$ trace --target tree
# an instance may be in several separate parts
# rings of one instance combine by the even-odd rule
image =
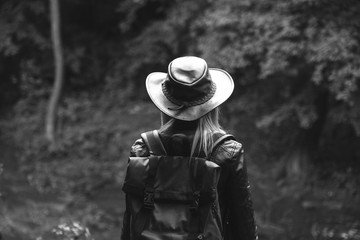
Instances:
[[[282,145],[282,167],[288,175],[302,175],[307,164],[321,158],[319,153],[327,148],[324,143],[331,138],[340,124],[351,128],[351,134],[360,135],[359,90],[360,40],[359,2],[355,0],[291,0],[287,1],[275,0],[201,0],[197,1],[133,0],[99,2],[82,0],[62,0],[62,6],[67,13],[62,19],[66,72],[67,95],[79,90],[86,91],[105,86],[105,91],[111,92],[128,100],[128,93],[135,97],[147,97],[144,87],[144,80],[149,72],[166,70],[168,62],[176,57],[184,55],[196,55],[204,57],[211,67],[222,67],[232,74],[237,86],[230,109],[232,122],[237,122],[237,114],[247,114],[259,129],[271,132],[272,142]],[[49,83],[52,78],[52,67],[49,51],[51,47],[49,39],[42,37],[48,35],[47,16],[45,0],[4,0],[0,5],[0,62],[13,67],[0,69],[0,74],[7,87],[14,78],[18,88],[26,89],[26,93],[36,95],[35,87],[44,88],[38,94],[42,100],[49,92]],[[49,125],[54,132],[57,101],[52,100],[48,112]],[[61,75],[63,67],[57,67],[57,76]]]
[[[60,13],[59,4],[58,0],[50,0],[51,24],[52,33],[53,49],[55,68],[54,86],[49,103],[46,118],[46,137],[53,146],[56,142],[55,133],[56,119],[57,109],[59,102],[63,81],[64,69],[62,47],[61,43],[60,24]]]
[[[195,45],[197,35],[194,31],[194,24],[198,18],[204,14],[206,9],[210,6],[207,0],[201,0],[197,1],[185,0],[168,1],[164,0],[150,0],[138,1],[126,0],[120,4],[119,8],[120,12],[124,14],[125,18],[120,24],[120,28],[122,32],[128,40],[125,49],[122,53],[121,59],[126,57],[127,61],[119,61],[118,68],[124,81],[134,85],[138,91],[140,86],[144,87],[143,81],[148,73],[162,69],[166,70],[167,65],[169,61],[179,56],[186,54],[197,54],[196,43]],[[138,96],[139,91],[135,92]]]
[[[288,176],[294,179],[305,179],[310,169],[309,165],[322,158],[321,153],[328,150],[324,144],[335,131],[338,126],[344,124],[352,127],[352,132],[360,136],[360,95],[358,90],[360,74],[360,22],[357,18],[360,14],[360,2],[354,0],[336,1],[314,0],[266,1],[260,0],[174,1],[170,4],[160,0],[128,1],[120,5],[125,12],[129,13],[121,25],[125,33],[131,28],[127,50],[123,53],[129,61],[118,66],[121,70],[126,69],[125,80],[129,82],[143,81],[147,73],[161,69],[165,71],[167,63],[173,58],[183,55],[198,55],[204,57],[211,66],[221,67],[229,71],[235,79],[237,87],[231,109],[233,118],[238,114],[247,113],[259,129],[270,131],[275,138],[267,141],[282,143],[281,160],[276,175]]]
[[[39,81],[40,66],[47,65],[39,62],[43,55],[49,48],[49,42],[42,32],[39,28],[40,23],[46,22],[46,15],[45,6],[42,0],[27,1],[19,0],[5,0],[0,2],[0,77],[1,81],[0,86],[1,105],[9,109],[17,101],[22,97],[33,96],[39,93],[37,86]]]
[[[359,121],[360,97],[358,88],[360,75],[360,57],[359,26],[360,3],[352,0],[339,1],[305,0],[298,1],[225,0],[216,2],[203,18],[199,20],[198,27],[203,34],[200,38],[199,47],[203,55],[211,64],[230,69],[241,89],[237,98],[237,111],[255,111],[258,119],[257,126],[261,128],[271,128],[275,132],[274,125],[287,130],[282,136],[289,145],[282,157],[282,172],[291,178],[300,179],[306,177],[307,165],[316,158],[325,126],[329,126],[327,131],[331,131],[340,123],[350,124],[359,136]]]

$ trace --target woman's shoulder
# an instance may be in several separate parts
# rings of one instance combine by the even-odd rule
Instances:
[[[238,151],[243,149],[243,144],[237,140],[235,139],[227,139],[229,140],[225,140],[220,146],[225,150],[232,152]]]
[[[244,150],[243,148],[243,144],[238,141],[234,139],[228,139],[230,140],[226,140],[219,145],[215,153],[214,159],[216,159],[220,163],[224,162],[224,163],[228,162],[228,163],[236,161],[241,161]]]
[[[130,154],[131,157],[140,157],[149,156],[149,152],[144,141],[140,138],[141,139],[137,139],[131,147]]]
[[[244,151],[243,148],[243,144],[234,139],[228,139],[221,143],[217,148],[215,154],[215,158],[226,161],[224,160],[238,160]],[[135,141],[131,147],[130,154],[130,156],[135,157],[140,157],[149,156],[149,151],[141,137]]]

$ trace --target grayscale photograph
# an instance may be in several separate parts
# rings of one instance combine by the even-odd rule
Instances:
[[[0,0],[0,240],[360,240],[360,0],[63,0]]]

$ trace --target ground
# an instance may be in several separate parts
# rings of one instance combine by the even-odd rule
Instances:
[[[64,132],[69,131],[68,140],[71,144],[65,145],[65,149],[41,157],[23,152],[25,148],[7,131],[3,129],[0,139],[1,162],[3,171],[0,177],[1,204],[0,209],[0,232],[5,240],[22,240],[39,239],[52,229],[64,223],[78,223],[87,227],[95,240],[119,240],[122,222],[121,218],[124,208],[124,197],[121,186],[127,159],[128,147],[142,132],[158,126],[159,122],[157,110],[151,105],[138,104],[131,108],[104,111],[85,120],[79,120],[83,125],[70,124],[64,127]],[[358,185],[349,185],[347,180],[342,186],[336,178],[329,178],[325,181],[316,179],[309,184],[291,184],[275,180],[270,173],[271,165],[249,157],[248,169],[260,239],[269,240],[296,239],[300,240],[321,239],[347,239],[360,240],[360,201]],[[110,133],[103,135],[104,125],[112,127]],[[34,156],[32,160],[22,158],[23,155]],[[74,142],[80,145],[71,146]],[[109,156],[104,159],[101,155]],[[76,135],[76,141],[72,138]]]

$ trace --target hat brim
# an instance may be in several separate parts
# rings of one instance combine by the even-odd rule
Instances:
[[[216,90],[214,94],[211,99],[204,103],[179,110],[173,110],[179,106],[170,101],[164,94],[162,90],[162,82],[167,78],[167,74],[162,72],[156,72],[149,74],[146,80],[146,88],[149,95],[154,104],[158,107],[160,111],[169,116],[181,120],[188,121],[192,121],[198,119],[217,107],[228,99],[231,95],[234,89],[234,83],[232,78],[226,71],[219,69],[213,68],[209,68],[209,72],[211,76],[212,81],[216,84]]]

